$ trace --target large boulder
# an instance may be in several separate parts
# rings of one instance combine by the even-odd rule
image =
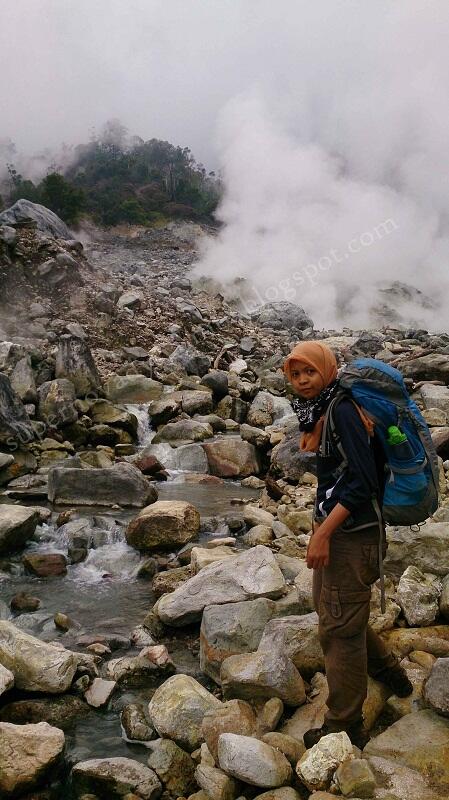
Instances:
[[[71,381],[74,386],[77,397],[84,397],[90,393],[97,393],[101,386],[101,381],[93,358],[90,350],[85,340],[69,335],[63,335],[60,339],[56,359],[55,374],[56,378],[65,378]]]
[[[228,373],[223,370],[218,370],[212,369],[202,377],[201,383],[212,390],[214,399],[219,400],[228,394]]]
[[[307,677],[324,668],[324,658],[318,636],[318,615],[314,612],[299,616],[291,616],[273,619],[267,623],[258,649],[275,652],[284,653],[289,656],[301,674]]]
[[[426,704],[438,713],[446,717],[449,717],[449,658],[438,658],[434,664],[424,688],[424,696]]]
[[[25,544],[28,539],[32,537],[39,522],[39,512],[35,509],[23,506],[2,504],[0,507],[0,554],[6,553],[16,550]]]
[[[228,774],[252,786],[267,788],[274,788],[282,786],[291,781],[292,775],[292,769],[287,759],[280,751],[257,739],[232,733],[222,733],[218,742],[218,755],[220,768]]]
[[[155,692],[149,704],[148,708],[150,719],[154,727],[161,736],[174,740],[181,747],[192,753],[203,741],[202,725],[205,714],[209,711],[221,707],[221,702],[190,676],[179,674],[168,679]]]
[[[69,425],[78,419],[78,413],[75,407],[76,396],[74,384],[70,380],[63,378],[47,381],[40,386],[38,391],[39,399],[39,416],[49,427],[58,427]]]
[[[232,800],[238,796],[238,787],[236,782],[222,771],[205,763],[201,763],[197,768],[195,772],[195,780],[202,790],[202,794],[204,798],[215,798],[215,800]]]
[[[412,378],[415,382],[437,380],[441,381],[446,385],[449,381],[449,356],[438,353],[431,353],[431,354],[419,357],[408,361],[404,361],[401,365],[401,371],[404,377]]]
[[[224,559],[235,556],[235,550],[232,548],[224,545],[210,548],[193,547],[191,551],[191,562],[192,574],[196,574],[203,569],[213,563],[215,563]]]
[[[8,463],[3,459],[3,466],[0,470],[0,487],[11,482],[12,483],[11,489],[27,489],[46,483],[46,479],[41,476],[29,475],[37,470],[38,464],[37,460],[33,453],[26,447],[18,447],[13,454],[12,461],[8,459],[9,454],[0,454],[7,458]]]
[[[153,769],[164,785],[166,791],[175,798],[189,795],[194,789],[194,781],[195,765],[190,755],[169,739],[160,739],[158,743],[153,748],[148,760],[148,766]]]
[[[181,392],[181,402],[182,410],[191,416],[194,414],[208,414],[212,412],[213,408],[212,392],[205,390],[186,390]]]
[[[19,199],[13,206],[0,213],[0,224],[13,226],[25,223],[34,222],[38,230],[47,235],[56,238],[68,240],[73,240],[73,236],[70,230],[64,222],[52,211],[44,206],[25,199]]]
[[[192,419],[184,419],[174,422],[170,422],[163,426],[152,439],[154,444],[165,442],[174,442],[178,441],[189,442],[193,442],[202,441],[213,436],[213,429],[209,424],[196,421]]]
[[[240,554],[206,567],[171,593],[160,598],[157,607],[158,616],[165,623],[177,626],[199,620],[205,607],[212,604],[231,603],[263,597],[278,598],[285,592],[285,581],[272,552],[266,547],[260,545]]]
[[[110,401],[118,403],[147,403],[153,400],[157,400],[161,397],[163,390],[163,386],[160,382],[146,376],[138,374],[133,375],[116,375],[112,376],[105,382],[104,387],[105,395]]]
[[[296,416],[289,401],[285,398],[274,395],[267,391],[259,391],[248,410],[247,421],[249,425],[261,427],[263,428],[287,419],[295,420]]]
[[[208,460],[209,468],[210,473],[220,477],[239,478],[260,474],[261,466],[259,455],[254,445],[237,437],[230,437],[215,441],[202,444]]]
[[[299,778],[310,791],[325,790],[329,788],[333,775],[341,763],[353,758],[353,751],[352,744],[346,732],[331,733],[321,738],[319,742],[303,754],[296,767],[296,772]]]
[[[305,472],[310,472],[316,475],[316,457],[314,453],[308,453],[304,452],[299,449],[299,432],[297,425],[293,425],[288,431],[284,439],[273,448],[271,455],[271,469],[276,476],[295,481],[299,481]]]
[[[436,384],[425,383],[420,390],[421,398],[422,398],[425,409],[439,409],[449,415],[449,389],[447,386],[435,385]]]
[[[335,774],[335,781],[343,796],[355,797],[357,795],[360,797],[373,797],[376,787],[376,781],[372,771],[368,763],[365,759],[346,759],[338,768]]]
[[[18,443],[26,444],[33,441],[34,437],[34,432],[28,414],[22,401],[11,385],[10,379],[4,374],[0,372],[0,443],[8,446],[11,448],[16,448]]]
[[[200,666],[202,671],[218,683],[220,682],[220,669],[224,660],[233,655],[254,652],[258,648],[266,623],[273,617],[276,607],[275,602],[263,597],[257,599],[221,605],[210,605],[205,608],[202,619],[200,637]]]
[[[297,330],[301,331],[309,328],[313,328],[313,321],[307,314],[303,308],[296,304],[286,301],[279,301],[265,304],[251,315],[259,326],[275,330],[284,329],[288,331]]]
[[[441,792],[441,797],[446,797],[449,780],[449,721],[430,710],[421,710],[406,715],[402,717],[382,733],[369,741],[363,752],[373,766],[374,757],[393,761],[398,766],[402,765],[412,769],[426,777],[431,776],[432,787],[437,793]]]
[[[109,401],[102,399],[97,399],[92,404],[89,410],[89,414],[95,426],[96,425],[103,425],[115,427],[125,430],[134,437],[136,436],[138,427],[138,421],[136,416],[122,407],[114,405]]]
[[[0,620],[0,663],[14,674],[16,687],[28,691],[45,692],[51,694],[58,694],[67,691],[70,687],[77,668],[78,662],[77,655],[65,649],[41,641],[16,627],[13,623]]]
[[[409,566],[401,577],[397,588],[396,599],[403,612],[408,624],[412,626],[422,626],[431,625],[435,620],[438,614],[439,608],[438,600],[442,589],[441,581],[436,576],[429,573],[424,573],[415,566]]]
[[[431,427],[431,435],[432,441],[438,456],[445,460],[449,457],[449,426],[444,426],[440,427]]]
[[[305,702],[306,697],[304,683],[300,674],[289,657],[282,652],[260,650],[254,653],[231,656],[222,662],[220,677],[225,698],[229,697],[246,699],[279,697],[286,705],[298,706]]]
[[[126,533],[127,543],[141,551],[147,551],[163,549],[173,549],[195,539],[199,532],[200,526],[200,514],[194,506],[184,501],[158,501],[143,509],[129,524]]]
[[[374,774],[377,786],[383,788],[377,790],[374,796],[382,794],[382,799],[389,800],[446,800],[447,791],[435,791],[431,773],[427,776],[394,760],[373,756],[369,760],[369,764]],[[318,800],[318,796],[312,796],[312,800]]]
[[[192,345],[180,344],[174,350],[170,357],[170,361],[177,367],[181,367],[189,375],[193,375],[204,376],[208,371],[211,365],[210,358],[196,350]]]
[[[117,301],[117,306],[120,308],[124,308],[134,310],[138,310],[141,306],[144,299],[144,296],[142,292],[138,290],[128,290],[122,293]]]
[[[24,403],[35,403],[37,398],[35,379],[33,370],[31,364],[31,359],[28,354],[17,362],[11,374],[10,378],[11,384],[14,390],[19,396]]]
[[[45,785],[45,781],[53,766],[57,764],[64,750],[65,738],[63,732],[45,722],[34,724],[15,725],[7,722],[0,722],[0,796],[4,798],[16,796]]]
[[[438,625],[418,628],[396,628],[382,632],[382,637],[388,648],[392,650],[401,658],[413,651],[419,650],[435,656],[449,656],[449,625]]]
[[[444,576],[449,573],[449,526],[445,523],[428,522],[417,530],[412,530],[408,527],[396,527],[387,529],[388,550],[384,563],[386,573],[399,577],[410,564],[425,572],[432,573],[440,576]]]
[[[86,796],[93,796],[110,800],[118,800],[126,795],[135,796],[144,800],[157,800],[162,792],[162,786],[157,776],[153,770],[133,759],[122,757],[93,759],[76,763],[72,771],[72,781],[77,797]]]
[[[302,743],[305,732],[312,728],[320,728],[324,722],[327,708],[328,686],[326,678],[321,672],[316,672],[310,682],[312,691],[308,697],[308,702],[300,706],[282,727],[281,731]],[[383,710],[387,699],[391,692],[381,683],[369,677],[367,694],[362,711],[366,729],[370,730]]]
[[[110,506],[118,504],[123,506],[142,507],[158,499],[156,490],[148,481],[137,468],[127,463],[117,463],[110,468],[98,469],[65,468],[55,467],[49,471],[48,492],[48,498],[51,503],[66,505],[95,505]]]
[[[299,707],[289,719],[284,724],[281,729],[282,733],[292,737],[302,743],[304,734],[308,730],[314,728],[319,728],[323,724],[325,712],[327,708],[326,702],[328,697],[328,686],[326,678],[321,672],[317,672],[312,678],[310,682],[312,690],[308,698],[308,702]]]
[[[221,399],[217,405],[216,410],[216,414],[224,420],[231,419],[240,424],[245,422],[247,414],[248,403],[243,400],[239,397],[227,395]]]
[[[233,733],[246,736],[251,736],[255,733],[257,726],[257,719],[254,711],[250,704],[242,700],[234,699],[229,701],[222,703],[220,707],[216,707],[206,712],[203,719],[202,726],[202,733],[208,748],[216,763],[218,763],[218,744],[219,738],[222,733]]]

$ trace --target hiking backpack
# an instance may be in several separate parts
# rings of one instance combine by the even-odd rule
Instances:
[[[347,460],[336,430],[333,414],[336,404],[344,397],[350,397],[375,422],[375,433],[382,445],[386,460],[386,480],[383,501],[382,515],[387,524],[408,526],[425,521],[438,508],[438,494],[439,476],[438,459],[428,426],[415,403],[409,396],[400,372],[382,361],[369,358],[358,358],[342,370],[339,380],[342,391],[330,404],[325,417],[322,438],[322,452],[328,435],[343,459],[343,469]],[[400,444],[392,444],[388,429],[396,425],[404,435]]]

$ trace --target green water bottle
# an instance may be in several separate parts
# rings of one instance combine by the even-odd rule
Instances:
[[[388,427],[387,432],[388,435],[387,442],[390,445],[397,445],[407,441],[407,437],[397,426],[393,425]]]
[[[414,455],[406,434],[402,432],[398,426],[393,425],[388,427],[387,432],[388,436],[387,440],[387,444],[394,447],[394,458],[407,459],[413,458]]]

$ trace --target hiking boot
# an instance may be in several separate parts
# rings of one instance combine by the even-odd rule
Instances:
[[[363,750],[370,738],[363,726],[363,722],[362,721],[346,726],[337,727],[324,723],[321,728],[311,729],[305,732],[303,738],[305,747],[309,749],[319,742],[321,738],[329,734],[344,731],[346,732],[350,739],[352,744]]]
[[[399,665],[391,668],[387,668],[373,677],[377,680],[383,683],[391,689],[396,696],[403,698],[410,696],[413,691],[413,686],[407,675],[406,671]]]

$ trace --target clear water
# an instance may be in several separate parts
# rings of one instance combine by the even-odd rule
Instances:
[[[21,590],[40,598],[41,605],[37,612],[10,616],[19,627],[45,641],[59,641],[69,648],[80,649],[75,642],[81,634],[115,634],[129,637],[134,627],[140,624],[154,603],[150,581],[136,576],[144,557],[126,544],[125,533],[127,522],[136,514],[136,510],[117,511],[83,507],[78,509],[76,517],[94,524],[97,547],[90,550],[84,563],[69,566],[66,576],[41,579],[25,574],[21,557],[28,552],[59,552],[66,555],[68,543],[55,524],[59,510],[53,510],[51,519],[37,529],[35,540],[16,556],[0,563],[0,600],[8,606],[13,595]],[[127,756],[146,763],[148,752],[144,746],[126,743],[121,737],[120,710],[129,702],[148,702],[155,686],[142,689],[117,691],[106,710],[91,709],[86,717],[76,719],[66,731],[67,757],[71,763],[92,757]],[[187,474],[172,472],[168,481],[156,484],[160,500],[186,500],[196,506],[201,514],[202,526],[198,541],[202,542],[211,536],[226,535],[228,529],[224,522],[226,515],[242,515],[242,501],[256,498],[259,494],[232,481],[217,483],[191,483]],[[198,636],[198,630],[180,631],[164,641],[179,672],[186,672],[202,680],[197,657],[188,647]],[[128,407],[139,419],[139,446],[143,447],[151,441],[152,434],[146,405]],[[75,623],[75,627],[65,633],[55,627],[53,617],[56,612],[65,612]],[[114,652],[111,657],[124,656],[125,650]],[[136,655],[139,650],[129,650],[127,654]]]

